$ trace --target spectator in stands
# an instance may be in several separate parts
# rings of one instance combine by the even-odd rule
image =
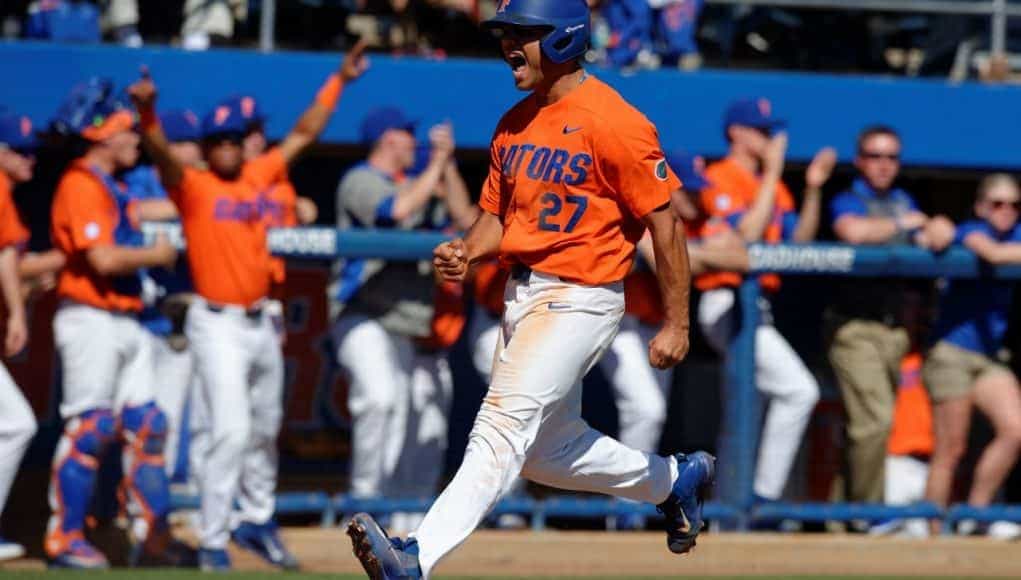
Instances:
[[[139,13],[138,0],[103,0],[102,4],[106,7],[103,16],[103,27],[115,41],[125,46],[134,48],[141,47],[143,43],[139,30]]]
[[[697,26],[704,0],[647,0],[655,10],[655,31],[657,39],[657,51],[664,65],[677,66],[684,69],[697,68],[701,63],[696,37]]]
[[[973,408],[986,415],[995,431],[995,437],[983,451],[976,467],[967,503],[977,507],[988,506],[1017,461],[1021,445],[1021,386],[1012,371],[998,360],[1007,326],[1015,284],[1011,281],[979,280],[951,280],[940,297],[940,314],[934,327],[935,346],[930,351],[923,370],[925,382],[934,402],[935,445],[925,498],[940,506],[949,504],[956,466],[966,450]],[[1018,223],[1021,210],[1021,190],[1013,178],[1005,174],[994,174],[980,183],[975,209],[977,219],[963,223],[958,229],[956,239],[986,262],[994,265],[1021,264],[1021,228]]]
[[[181,33],[183,49],[192,50],[205,50],[212,46],[229,44],[233,39],[235,31],[235,22],[246,20],[248,3],[244,0],[186,0],[184,4],[184,20]]]
[[[776,244],[785,241],[804,243],[814,240],[818,229],[822,187],[827,182],[836,163],[836,153],[830,148],[820,150],[805,173],[806,186],[801,210],[797,213],[794,198],[781,179],[787,145],[785,123],[773,117],[770,103],[765,98],[735,101],[728,107],[724,122],[724,133],[730,145],[727,157],[705,170],[711,185],[702,195],[703,209],[708,215],[727,220],[746,242]],[[816,380],[794,350],[772,324],[772,316],[768,300],[762,300],[759,326],[756,333],[756,386],[771,400],[763,429],[753,490],[759,501],[774,501],[781,497],[819,394]],[[698,310],[699,323],[709,343],[722,355],[727,356],[729,341],[738,324],[735,287],[742,281],[740,275],[733,272],[703,274],[696,282],[704,292]],[[764,275],[759,280],[766,293],[776,293],[781,282],[776,275]]]
[[[837,377],[848,416],[849,464],[848,498],[854,502],[883,502],[884,465],[901,362],[909,347],[909,337],[900,320],[901,304],[909,286],[886,279],[858,279],[839,285],[827,314],[830,338],[828,356]],[[894,186],[900,170],[901,140],[894,129],[883,126],[865,128],[858,138],[855,165],[860,174],[849,190],[836,196],[830,204],[833,229],[839,241],[859,245],[913,244],[936,251],[946,248],[953,239],[954,225],[945,217],[930,218],[919,210],[911,194]]]
[[[340,263],[329,295],[333,312],[338,314],[331,333],[338,363],[350,378],[349,407],[352,417],[352,448],[351,495],[361,498],[384,495],[432,496],[442,474],[450,377],[441,354],[461,330],[457,312],[460,290],[437,284],[431,269],[416,263],[353,259]],[[404,230],[438,230],[449,222],[464,230],[472,223],[477,213],[454,161],[455,145],[451,126],[444,124],[431,128],[429,159],[421,173],[411,180],[405,177],[416,163],[415,124],[398,109],[386,106],[369,112],[361,127],[362,142],[371,149],[367,161],[349,170],[339,184],[337,195],[337,219],[339,228],[382,228]],[[412,530],[418,522],[401,517],[390,526]],[[409,460],[418,468],[407,469]]]
[[[75,1],[67,0],[39,0],[29,5],[23,33],[26,38],[71,43],[97,43],[101,41],[100,24],[100,12],[93,3],[82,0]]]

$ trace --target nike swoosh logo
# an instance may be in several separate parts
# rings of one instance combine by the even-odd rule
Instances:
[[[565,126],[563,129],[563,135],[568,135],[579,131],[583,128],[581,127],[573,127]]]

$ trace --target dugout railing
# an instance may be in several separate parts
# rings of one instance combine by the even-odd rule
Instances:
[[[730,341],[731,358],[723,374],[727,396],[722,409],[718,454],[720,460],[714,499],[706,505],[706,518],[728,529],[747,530],[755,523],[788,520],[803,522],[876,521],[903,518],[944,519],[946,531],[962,520],[1021,522],[1021,506],[995,505],[981,509],[957,504],[944,510],[926,502],[907,506],[842,503],[777,503],[755,505],[753,484],[761,422],[762,402],[754,384],[754,330],[758,324],[760,290],[756,274],[770,271],[787,276],[824,276],[912,278],[978,278],[1021,279],[1021,266],[990,267],[965,248],[953,248],[938,254],[911,247],[857,247],[835,244],[809,244],[805,245],[750,246],[751,272],[738,290],[740,322]],[[340,231],[330,228],[314,227],[271,231],[269,244],[275,254],[297,260],[330,260],[338,257],[359,258],[371,257],[399,261],[431,259],[432,249],[445,238],[442,234],[377,231]],[[430,498],[399,499],[391,498],[359,499],[324,493],[285,493],[278,496],[279,514],[320,515],[323,525],[332,525],[344,514],[362,511],[380,514],[424,510],[432,503]],[[653,516],[656,508],[608,499],[554,497],[546,500],[507,499],[497,504],[496,514],[513,513],[530,517],[533,529],[541,529],[549,518],[593,518],[635,513]],[[147,224],[146,233],[166,232],[179,244],[183,243],[178,226]],[[196,497],[174,497],[176,508],[196,507]]]

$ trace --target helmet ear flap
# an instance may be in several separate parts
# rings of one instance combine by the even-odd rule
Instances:
[[[582,56],[588,48],[589,35],[587,23],[573,26],[561,27],[556,28],[543,39],[541,45],[544,53],[553,63],[561,64]]]

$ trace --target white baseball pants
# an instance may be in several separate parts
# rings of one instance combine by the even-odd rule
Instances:
[[[418,352],[411,338],[386,331],[378,321],[361,315],[345,315],[333,325],[332,333],[338,363],[349,379],[348,407],[352,418],[352,443],[351,494],[356,497],[415,497],[432,496],[442,475],[447,439],[447,424],[453,388],[452,378],[444,353]]]
[[[270,318],[265,312],[250,316],[241,307],[227,306],[215,311],[198,299],[189,309],[185,328],[195,359],[200,381],[199,392],[209,416],[209,440],[200,474],[201,512],[200,546],[209,549],[224,549],[228,543],[233,502],[237,499],[243,520],[259,524],[269,521],[274,512],[278,462],[277,438],[282,421],[284,368],[281,348]]]
[[[37,430],[35,414],[5,367],[0,364],[0,514],[2,514],[9,493],[25,452]]]
[[[622,284],[597,287],[578,286],[548,275],[532,273],[521,280],[511,280],[505,293],[506,309],[490,388],[476,419],[462,465],[414,534],[420,546],[419,561],[426,578],[440,559],[461,544],[512,485],[519,474],[534,481],[563,489],[601,493],[657,504],[667,499],[677,472],[676,461],[634,450],[590,428],[581,418],[581,381],[613,341],[623,314],[624,300]]]
[[[66,421],[92,409],[110,409],[117,413],[124,406],[141,406],[154,400],[154,371],[151,335],[132,314],[116,313],[68,301],[59,305],[53,321],[55,343],[61,359],[63,374],[63,396],[60,407],[60,414]]]
[[[671,371],[655,370],[648,362],[648,345],[659,329],[644,324],[632,316],[625,314],[621,322],[620,330],[598,365],[611,383],[619,413],[619,441],[629,447],[649,452],[657,450],[666,416],[672,376]],[[482,308],[476,308],[470,328],[473,364],[484,380],[489,381],[500,330],[500,322]]]
[[[755,493],[762,498],[777,499],[781,497],[812,413],[819,398],[819,388],[815,379],[790,345],[772,324],[768,304],[764,299],[759,305],[763,310],[755,339],[756,387],[770,400],[761,437],[754,486]],[[704,293],[698,309],[699,324],[710,345],[726,359],[729,355],[728,346],[733,330],[738,323],[735,305],[735,293],[732,289],[722,288]]]
[[[156,403],[166,416],[168,427],[164,455],[168,477],[173,477],[177,466],[182,426],[185,418],[184,412],[194,378],[195,364],[190,348],[180,351],[173,349],[164,337],[151,335],[153,345],[155,374],[158,384],[155,390]]]

